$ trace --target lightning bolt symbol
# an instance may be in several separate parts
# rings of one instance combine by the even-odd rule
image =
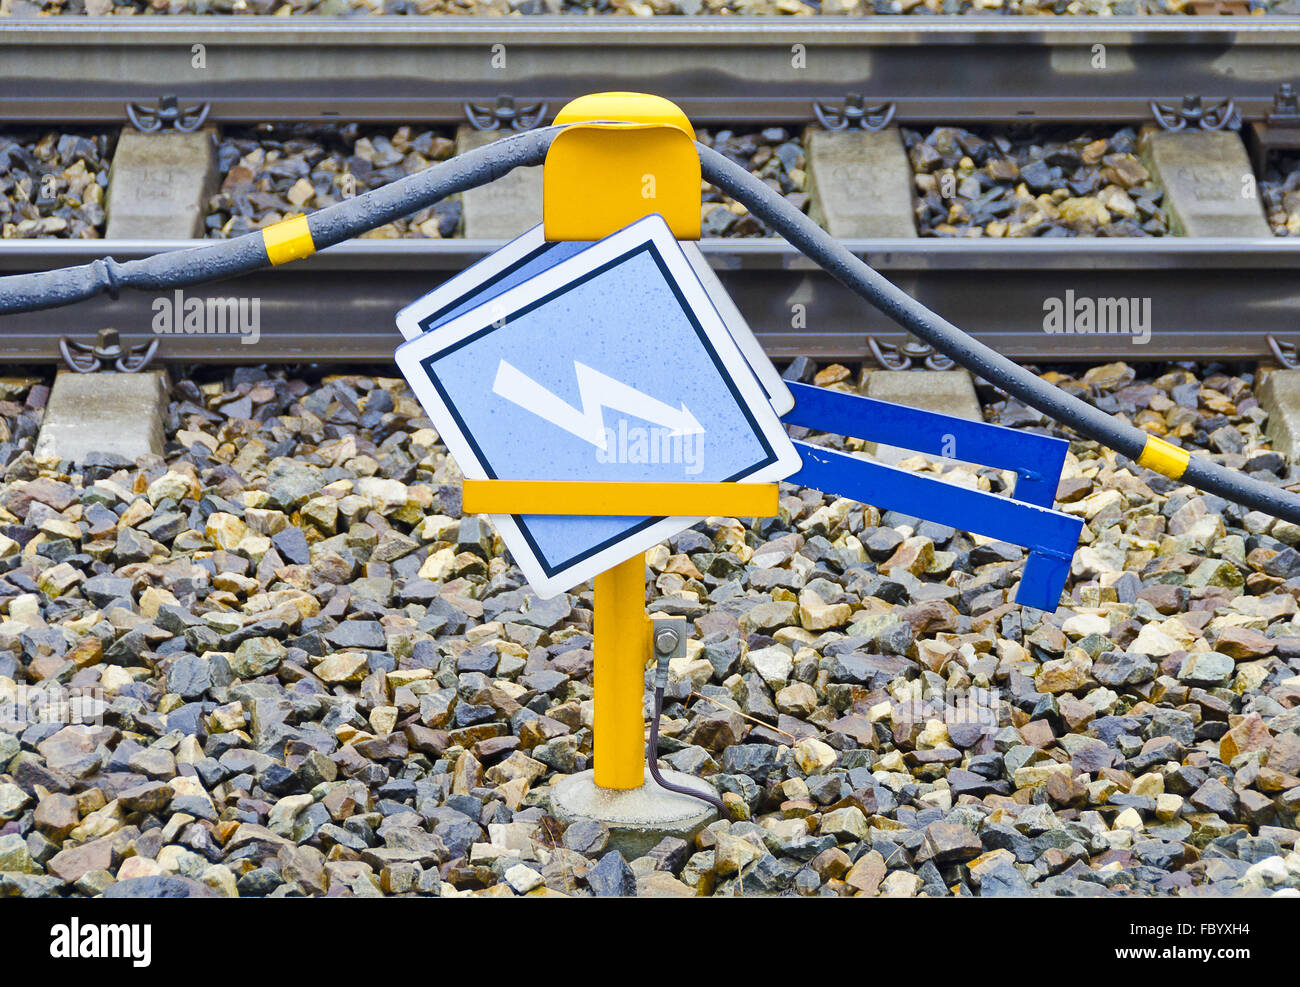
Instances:
[[[701,434],[706,431],[683,403],[675,408],[575,360],[574,369],[579,392],[580,408],[575,408],[503,359],[499,363],[492,390],[495,394],[604,451],[607,446],[603,412],[606,408],[636,417],[669,429],[671,435]]]

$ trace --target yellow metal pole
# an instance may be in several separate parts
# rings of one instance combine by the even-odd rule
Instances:
[[[651,648],[650,621],[645,612],[645,557],[641,553],[595,577],[594,646],[594,780],[597,787],[623,790],[639,788],[643,784],[645,750],[643,708],[644,672]]]
[[[649,214],[660,213],[678,239],[700,239],[700,163],[693,143],[695,134],[685,114],[670,101],[651,95],[621,92],[593,94],[573,100],[560,111],[554,122],[569,125],[552,143],[543,170],[544,225],[546,240],[597,240]],[[595,577],[594,651],[594,782],[599,788],[626,790],[638,788],[644,783],[644,670],[651,653],[650,621],[645,612],[644,557],[639,555]]]
[[[665,98],[635,93],[599,93],[572,100],[555,116],[556,125],[569,125],[553,139],[543,168],[543,213],[546,240],[598,240],[650,214],[659,213],[679,240],[699,240],[701,228],[701,169],[692,126],[683,111]]]
[[[645,611],[645,557],[638,555],[596,576],[594,618],[594,782],[599,788],[621,790],[640,788],[644,781],[644,672],[651,655],[651,622]],[[464,479],[462,509],[472,514],[527,513],[620,516],[631,514],[680,515],[773,516],[779,511],[777,484],[678,482],[674,483],[562,482]]]

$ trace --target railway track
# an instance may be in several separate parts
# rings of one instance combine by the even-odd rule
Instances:
[[[1176,103],[1189,93],[1210,100],[1232,99],[1244,118],[1264,118],[1281,83],[1295,82],[1300,59],[1300,17],[1051,19],[918,17],[890,20],[732,18],[584,19],[544,17],[335,20],[326,18],[158,18],[145,23],[59,18],[8,21],[0,29],[0,119],[10,122],[122,122],[128,101],[149,103],[167,94],[209,106],[213,122],[328,120],[449,122],[464,120],[466,102],[563,103],[586,92],[620,89],[652,91],[672,100],[699,124],[810,120],[814,101],[838,104],[854,92],[871,104],[892,104],[897,119],[913,122],[1146,121],[1152,100]]]
[[[1300,80],[1300,18],[1041,20],[929,17],[869,21],[720,18],[601,19],[599,26],[560,16],[494,20],[472,17],[356,20],[155,18],[146,23],[60,18],[5,23],[0,33],[0,118],[8,123],[118,124],[130,103],[147,111],[166,95],[220,127],[259,122],[465,123],[467,107],[536,109],[542,119],[579,92],[617,88],[650,89],[672,98],[701,126],[799,124],[842,110],[850,99],[905,123],[1152,123],[1152,103],[1174,106],[1186,95],[1202,96],[1210,108],[1228,99],[1248,124],[1269,118],[1280,85]],[[1266,358],[1287,347],[1300,294],[1300,240],[1162,238],[1160,242],[1080,238],[1064,240],[860,240],[849,246],[918,299],[1014,359],[1067,361]],[[403,304],[493,249],[495,241],[459,240],[351,241],[283,270],[243,277],[236,292],[260,299],[263,328],[256,359],[337,363],[388,358],[398,339],[390,316]],[[704,251],[773,355],[858,360],[907,344],[909,337],[779,240],[705,240]],[[5,318],[6,352],[15,362],[55,360],[64,335],[86,341],[110,326],[136,342],[149,338],[151,296],[129,293],[64,309]],[[1151,301],[1151,337],[1045,332],[1045,305],[1073,296]],[[17,273],[185,247],[186,242],[0,240],[0,273]],[[240,363],[253,353],[222,338],[173,336],[162,339],[162,359]],[[219,283],[191,295],[221,297],[233,289]]]
[[[824,15],[852,18],[874,15],[929,16],[1131,16],[1235,16],[1300,13],[1294,0],[808,0],[562,0],[4,0],[0,5],[0,17],[69,16],[204,15],[368,17],[378,15],[434,18],[471,15],[485,17],[554,15],[651,18],[669,16],[701,17],[778,16],[785,19]]]
[[[178,23],[46,25],[0,34],[0,123],[67,127],[28,146],[0,140],[0,214],[0,232],[97,233],[116,195],[140,233],[180,216],[210,239],[0,239],[0,276],[205,247],[206,263],[109,266],[0,288],[0,309],[26,308],[130,283],[150,288],[0,319],[0,897],[746,895],[864,896],[1290,894],[1300,885],[1300,676],[1300,509],[1286,375],[1245,361],[1286,362],[1300,296],[1300,237],[1273,236],[1252,199],[1254,237],[1181,237],[1180,175],[1139,157],[1153,101],[1230,100],[1249,124],[1266,123],[1278,87],[1300,68],[1291,24],[1184,30],[978,27],[908,30],[679,25],[463,25],[440,39],[419,24]],[[611,827],[570,825],[561,785],[605,758],[608,581],[542,601],[469,498],[447,436],[391,368],[395,310],[500,245],[470,231],[472,185],[506,164],[541,164],[550,133],[476,150],[463,127],[466,103],[556,107],[578,91],[619,85],[667,92],[703,126],[758,124],[773,134],[751,153],[715,133],[700,136],[704,219],[731,212],[704,253],[770,353],[803,383],[855,385],[882,401],[946,385],[942,463],[901,457],[910,491],[929,475],[952,485],[920,497],[810,482],[809,468],[871,449],[817,421],[816,404],[857,399],[797,386],[804,463],[772,519],[710,519],[646,552],[648,611],[683,616],[692,642],[658,681],[650,757],[711,782],[734,821],[616,847]],[[1056,556],[1065,591],[1030,600],[1034,555],[978,534],[1012,485],[1024,520],[1054,504],[1079,551]],[[179,369],[168,396],[163,374],[53,374],[64,336],[87,342],[111,326]],[[358,138],[281,156],[244,123],[335,120],[424,123],[423,133]],[[178,283],[187,299],[257,301],[257,337],[151,332]],[[1056,332],[1045,313],[1078,295],[1146,308],[1142,332]],[[855,374],[839,363],[933,361],[865,300],[871,298],[977,375]],[[1108,124],[1035,149],[949,127],[916,137],[932,122]],[[165,142],[111,131],[159,98],[220,131]],[[837,236],[903,292],[861,267],[823,230],[864,215],[831,206],[839,198],[911,206],[864,217],[897,221],[894,239]],[[795,134],[853,92],[897,131]],[[1231,133],[1190,144],[1227,145],[1201,189],[1265,177]],[[1054,462],[964,463],[1013,438],[1058,449]],[[531,173],[505,175],[495,202],[509,221],[524,220]],[[190,288],[205,270],[243,271],[335,243],[282,268]],[[44,709],[75,697],[99,724],[63,726]],[[455,187],[454,216],[393,221]],[[164,197],[160,145],[193,152]],[[1270,189],[1290,227],[1300,162]],[[964,417],[1037,432],[1069,426],[1071,443],[988,430]],[[863,195],[862,169],[891,174],[898,199]],[[766,67],[800,47],[811,75],[796,81]],[[1092,87],[1079,68],[1100,46],[1114,73]],[[856,287],[844,287],[767,229],[778,229]],[[983,353],[913,298],[999,352]],[[195,80],[178,65],[199,56],[216,73]],[[395,238],[352,240],[384,218]],[[481,65],[495,44],[506,58],[496,78]],[[54,212],[90,205],[74,229]],[[265,239],[216,240],[279,224]],[[828,165],[829,145],[857,152]]]
[[[847,246],[916,298],[1002,353],[1024,362],[1267,359],[1274,356],[1269,337],[1284,345],[1298,336],[1293,314],[1300,305],[1300,243],[1288,240],[1225,242],[1171,237],[1158,242],[1114,240],[983,240],[849,241]],[[186,290],[186,298],[238,296],[260,299],[261,334],[256,347],[245,347],[229,336],[152,335],[154,293],[126,292],[59,309],[4,316],[5,356],[16,363],[56,361],[62,335],[90,342],[99,328],[116,327],[130,344],[160,338],[159,359],[184,363],[388,361],[400,339],[391,317],[399,308],[498,246],[495,242],[464,240],[358,240],[342,244],[284,268]],[[871,339],[884,348],[906,345],[908,335],[813,265],[781,240],[702,240],[702,250],[772,356],[866,361],[872,357]],[[1083,297],[1151,298],[1152,327],[1146,344],[1134,336],[1044,332],[1044,304],[1069,292]],[[204,242],[0,241],[0,275],[84,263],[106,256],[126,260]]]

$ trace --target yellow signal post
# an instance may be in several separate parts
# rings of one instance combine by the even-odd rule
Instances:
[[[543,170],[545,236],[549,240],[598,240],[650,214],[660,213],[678,239],[695,240],[700,237],[701,173],[694,131],[686,115],[671,101],[648,94],[613,92],[587,95],[571,101],[555,116],[556,125],[569,125],[553,139]],[[594,782],[598,788],[627,790],[641,787],[644,779],[643,673],[650,653],[650,623],[645,611],[644,563],[639,555],[598,576],[595,581],[594,736]],[[627,486],[612,499],[628,499],[636,488],[659,506],[653,511],[614,508],[626,514],[695,515],[717,511],[681,510],[669,491],[645,489],[646,485],[592,485],[597,487]],[[571,496],[576,483],[553,486],[567,514],[610,514],[611,503],[585,503],[580,510]],[[529,496],[529,491],[515,490],[519,504],[534,512],[545,496]]]
[[[638,554],[595,577],[594,608],[594,782],[598,788],[624,790],[641,788],[646,773],[643,707],[645,666],[651,655],[651,622],[645,611],[644,557]],[[607,516],[773,516],[779,511],[777,484],[713,483],[551,482],[465,479],[463,483],[463,510],[467,513],[512,513]]]

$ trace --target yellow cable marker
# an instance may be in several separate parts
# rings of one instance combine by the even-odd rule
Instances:
[[[1152,470],[1172,479],[1178,479],[1182,477],[1189,463],[1190,456],[1188,452],[1156,436],[1149,436],[1137,461],[1140,466]]]
[[[466,478],[463,482],[463,511],[477,514],[519,514],[590,516],[724,516],[741,518],[771,516],[778,512],[779,492],[776,483],[623,482],[475,480]]]
[[[264,244],[267,255],[272,265],[278,266],[314,253],[316,248],[312,238],[306,216],[299,213],[263,229]]]

